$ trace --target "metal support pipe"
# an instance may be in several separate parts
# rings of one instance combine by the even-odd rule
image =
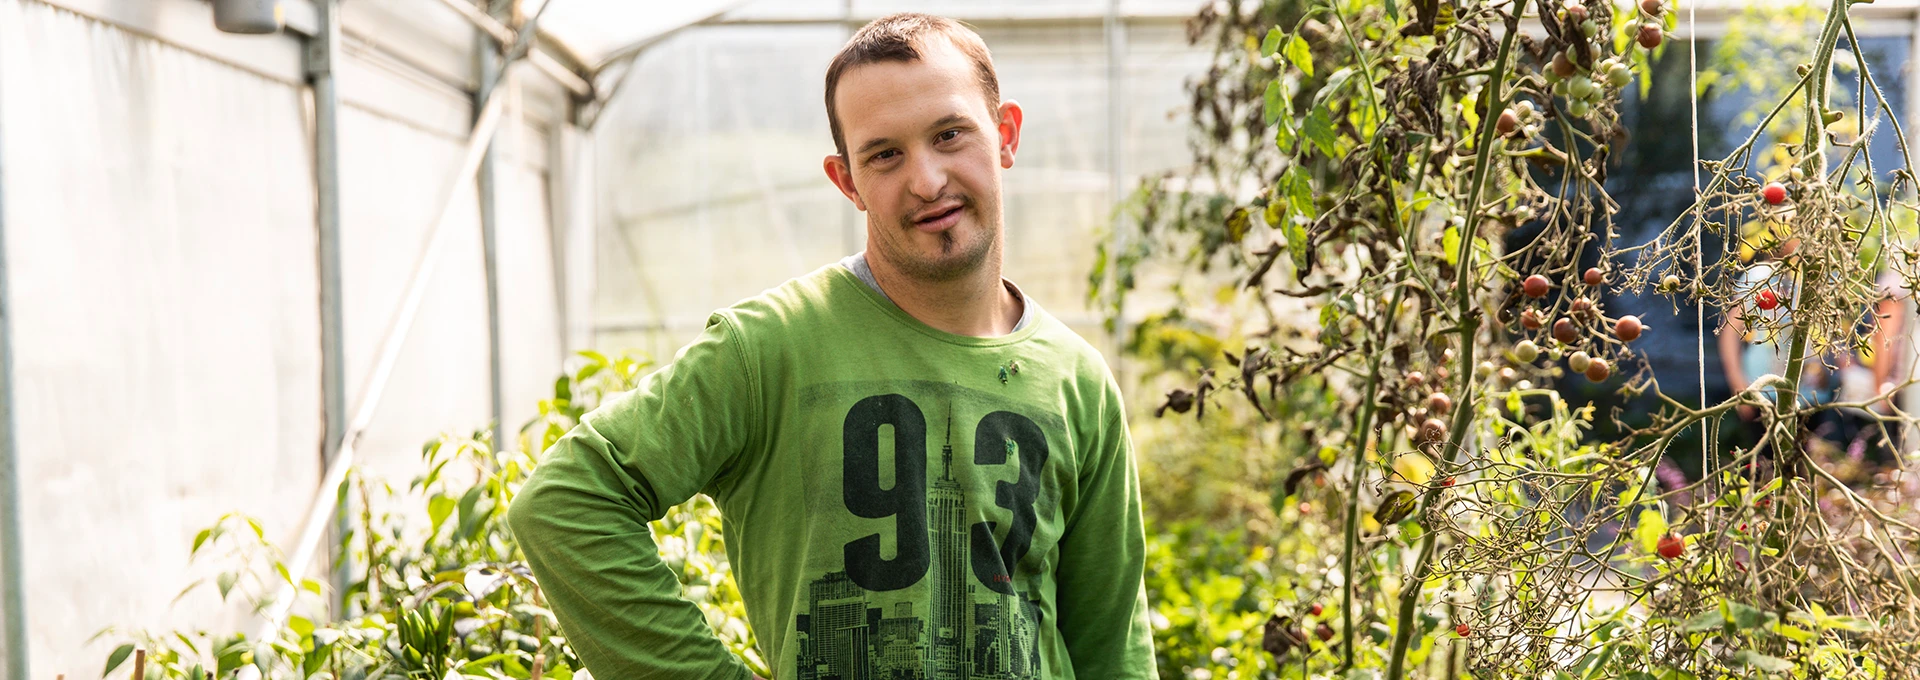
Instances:
[[[339,157],[339,98],[334,75],[334,59],[339,53],[341,30],[338,0],[319,0],[316,4],[316,31],[306,42],[306,71],[312,87],[315,129],[314,148],[317,214],[318,269],[320,288],[323,408],[325,428],[320,461],[322,475],[342,444],[348,416],[346,398],[340,218],[341,200]],[[350,559],[344,553],[333,560],[331,609],[336,617],[345,615],[344,595],[349,581]],[[347,505],[337,507],[331,543],[336,545],[351,531]]]
[[[20,489],[12,373],[11,334],[13,311],[10,302],[5,252],[4,177],[4,154],[0,154],[0,608],[4,608],[4,645],[5,671],[7,680],[29,680],[27,622],[24,585],[19,493]]]
[[[1110,205],[1119,206],[1125,197],[1124,167],[1125,117],[1124,94],[1126,27],[1120,13],[1120,0],[1109,0],[1104,25],[1107,49],[1107,144]],[[1108,245],[1109,294],[1120,300],[1120,280],[1112,263],[1118,261],[1127,245],[1125,214],[1118,210],[1113,210],[1112,230]],[[1124,375],[1119,353],[1124,341],[1125,321],[1123,310],[1115,308],[1109,332],[1109,341],[1116,358],[1109,364],[1117,382],[1125,386],[1121,379]]]
[[[492,450],[497,454],[512,448],[504,418],[504,402],[497,248],[498,214],[497,188],[498,134],[487,144],[478,169],[477,190],[483,256],[487,333],[489,341],[488,368],[492,426]],[[475,29],[474,52],[481,85],[473,100],[477,111],[500,90],[504,90],[506,69],[500,62],[498,50],[510,45],[497,43],[484,29]],[[507,1],[494,0],[489,11],[496,16],[511,7]]]
[[[531,49],[526,57],[530,63],[578,97],[592,100],[594,93],[591,82],[584,77],[538,49]],[[442,4],[452,9],[484,32],[490,35],[503,46],[512,44],[516,37],[515,32],[504,23],[463,0],[440,0]]]
[[[363,435],[376,412],[403,345],[425,295],[426,286],[438,264],[459,187],[474,180],[483,154],[492,141],[504,107],[504,96],[491,96],[486,100],[466,144],[461,164],[444,191],[425,245],[409,279],[400,304],[378,348],[374,365],[364,383],[339,447],[318,486],[291,559],[285,563],[291,574],[304,574],[309,567],[342,496],[340,488],[353,461],[359,437]],[[263,620],[253,639],[261,640],[273,639],[286,621],[299,591],[291,584],[282,584],[265,610]],[[539,16],[538,12],[521,30],[519,37],[502,61],[509,65],[527,52]],[[242,673],[258,673],[254,665],[243,666]]]

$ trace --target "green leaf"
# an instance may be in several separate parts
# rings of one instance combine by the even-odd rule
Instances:
[[[1264,94],[1263,103],[1263,113],[1265,124],[1270,126],[1275,124],[1280,118],[1284,111],[1279,80],[1269,82]]]
[[[1300,36],[1296,33],[1288,41],[1284,49],[1284,55],[1287,60],[1308,76],[1313,76],[1313,64],[1309,44]]]
[[[469,535],[481,523],[475,509],[483,491],[484,486],[475,486],[462,496],[458,504],[458,534],[463,535]]]
[[[1311,222],[1315,216],[1314,204],[1311,180],[1304,169],[1296,165],[1289,169],[1285,177],[1287,178],[1286,191],[1289,206],[1296,215],[1302,217]]]
[[[233,572],[225,572],[218,575],[216,581],[222,600],[225,600],[237,580],[237,573]]]
[[[1873,620],[1861,617],[1849,616],[1824,616],[1819,619],[1818,625],[1824,628],[1833,628],[1855,632],[1873,632],[1879,627]]]
[[[1682,627],[1685,632],[1692,633],[1708,632],[1720,629],[1726,624],[1726,620],[1717,606],[1706,610],[1689,619]]]
[[[1410,491],[1401,490],[1395,492],[1382,501],[1373,514],[1374,519],[1383,526],[1394,524],[1411,515],[1414,511],[1417,505],[1414,494]]]
[[[1395,0],[1385,0],[1385,4],[1384,8],[1389,18],[1396,22],[1400,21],[1400,15]]]
[[[1282,221],[1281,231],[1286,243],[1290,258],[1295,268],[1297,278],[1305,276],[1310,266],[1309,258],[1311,245],[1305,226],[1307,222],[1303,216],[1294,215]]]
[[[324,663],[330,659],[333,645],[322,645],[305,655],[302,664],[302,672],[305,677],[311,677],[318,673]]]
[[[1225,228],[1227,240],[1232,243],[1239,243],[1251,228],[1251,220],[1248,210],[1243,207],[1236,207],[1229,215],[1225,222]]]
[[[200,550],[208,539],[213,535],[214,527],[209,527],[199,531],[193,542],[190,552],[190,560]]]
[[[1260,51],[1263,56],[1271,57],[1276,53],[1284,36],[1280,29],[1277,26],[1270,29],[1263,40],[1260,47]]]
[[[110,655],[102,674],[102,679],[110,674],[126,660],[131,655],[135,648],[134,644],[126,643],[116,648]]]
[[[1787,660],[1759,653],[1749,649],[1744,649],[1736,652],[1728,658],[1733,665],[1753,668],[1766,672],[1780,673],[1793,671],[1796,665]]]
[[[310,636],[314,629],[314,623],[309,619],[296,615],[290,616],[287,620],[287,625],[288,629],[294,632],[297,637],[304,638]]]
[[[1633,531],[1633,535],[1642,550],[1648,553],[1656,552],[1659,538],[1667,533],[1669,527],[1667,522],[1661,514],[1654,510],[1648,509],[1641,512],[1636,526]]]
[[[470,661],[461,666],[460,673],[478,673],[484,671],[487,665],[507,659],[512,658],[513,654],[505,652],[493,654]]]
[[[1460,239],[1460,234],[1454,226],[1447,226],[1443,232],[1442,245],[1443,255],[1449,265],[1457,266],[1459,259],[1458,255]]]
[[[1735,625],[1742,629],[1752,629],[1769,625],[1777,620],[1777,616],[1771,612],[1761,610],[1751,606],[1736,602],[1728,601],[1726,605],[1730,618]]]
[[[1314,108],[1303,122],[1302,133],[1323,155],[1331,158],[1336,156],[1335,147],[1336,139],[1333,125],[1330,114],[1326,106],[1322,104]]]
[[[1775,633],[1801,643],[1810,643],[1818,637],[1813,633],[1799,627],[1785,624],[1774,626],[1772,630]]]
[[[437,535],[443,523],[452,513],[455,507],[455,500],[442,494],[437,494],[429,500],[428,510],[432,532]]]

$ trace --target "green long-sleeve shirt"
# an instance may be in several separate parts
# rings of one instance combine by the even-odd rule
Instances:
[[[710,495],[722,511],[727,550],[749,617],[777,680],[1156,678],[1143,581],[1144,543],[1136,468],[1118,388],[1098,351],[1043,311],[1011,335],[982,339],[941,332],[909,316],[843,267],[834,264],[712,314],[703,334],[635,389],[601,405],[551,449],[510,508],[510,523],[572,645],[599,680],[741,680],[750,674],[711,633],[697,607],[681,598],[677,578],[660,560],[646,524],[698,492]]]

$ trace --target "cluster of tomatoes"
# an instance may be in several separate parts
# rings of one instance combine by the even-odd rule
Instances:
[[[1581,342],[1581,330],[1575,319],[1586,320],[1603,319],[1597,303],[1584,295],[1569,303],[1568,314],[1552,321],[1550,334],[1556,344],[1552,351],[1557,359],[1563,347],[1569,347]],[[1583,350],[1576,350],[1566,355],[1568,368],[1596,383],[1610,378],[1612,367],[1605,358],[1593,357]],[[1612,321],[1613,336],[1624,344],[1638,339],[1647,328],[1636,315],[1626,315]],[[1521,292],[1528,298],[1537,299],[1545,297],[1550,291],[1551,283],[1544,275],[1534,274],[1522,281]],[[1543,352],[1537,343],[1525,338],[1512,347],[1512,355],[1522,363],[1531,363]],[[1521,327],[1530,331],[1539,330],[1546,326],[1544,314],[1530,307],[1520,314]],[[1596,290],[1606,282],[1605,273],[1598,268],[1589,268],[1583,273],[1582,283]]]
[[[1607,95],[1600,83],[1616,90],[1631,83],[1631,70],[1617,58],[1595,59],[1603,50],[1600,24],[1578,0],[1569,0],[1557,15],[1570,46],[1553,56],[1544,74],[1553,94],[1566,100],[1566,112],[1576,118],[1586,118]],[[1652,50],[1664,41],[1664,32],[1659,20],[1665,8],[1662,0],[1642,0],[1638,6],[1644,18],[1636,30],[1635,40],[1643,47]],[[1509,134],[1529,111],[1509,109],[1500,117],[1501,134]]]

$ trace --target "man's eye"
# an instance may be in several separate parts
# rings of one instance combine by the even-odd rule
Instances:
[[[949,141],[958,137],[961,131],[957,129],[943,131],[938,136],[939,141]]]
[[[898,154],[896,150],[889,149],[878,153],[869,158],[872,161],[878,161],[888,159],[891,155]]]

